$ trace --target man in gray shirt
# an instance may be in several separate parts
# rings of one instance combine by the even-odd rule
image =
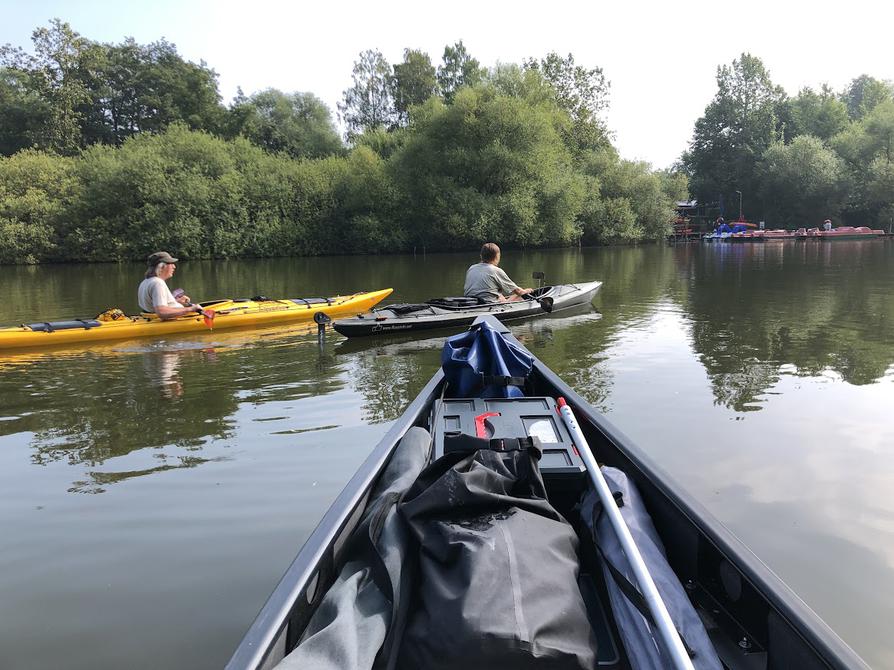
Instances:
[[[501,256],[500,248],[494,243],[485,243],[482,248],[480,254],[481,262],[469,267],[466,274],[464,286],[464,295],[468,297],[474,297],[494,302],[501,302],[518,300],[532,292],[532,288],[521,288],[513,282],[503,270],[498,267]]]

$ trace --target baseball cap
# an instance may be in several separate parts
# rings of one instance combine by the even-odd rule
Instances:
[[[159,252],[152,253],[148,258],[148,266],[154,266],[161,262],[168,263],[177,263],[179,259],[172,257],[168,252],[163,251]]]

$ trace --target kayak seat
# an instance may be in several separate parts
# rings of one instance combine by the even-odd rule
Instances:
[[[48,322],[25,324],[21,324],[35,332],[46,332],[50,333],[58,330],[83,329],[89,329],[103,325],[100,321],[93,319],[78,319],[74,320]]]
[[[290,299],[290,301],[298,305],[310,307],[311,305],[318,304],[324,304],[331,305],[332,303],[331,299],[327,298],[307,298],[305,299],[299,298],[295,299]]]

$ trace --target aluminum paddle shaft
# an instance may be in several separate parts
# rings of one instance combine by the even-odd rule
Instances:
[[[670,654],[675,670],[695,670],[693,665],[637,546],[598,465],[586,439],[566,401],[560,397],[557,402],[560,414],[574,441],[577,445],[590,477],[602,504],[603,509],[608,516],[636,578],[637,585],[645,600],[666,650]]]

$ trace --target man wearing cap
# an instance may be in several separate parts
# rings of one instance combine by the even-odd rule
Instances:
[[[144,312],[155,313],[162,319],[170,319],[197,313],[202,313],[201,305],[191,305],[189,297],[184,294],[175,297],[165,282],[173,276],[178,259],[173,257],[168,253],[163,251],[151,254],[148,258],[148,269],[143,280],[138,288],[138,304]]]

